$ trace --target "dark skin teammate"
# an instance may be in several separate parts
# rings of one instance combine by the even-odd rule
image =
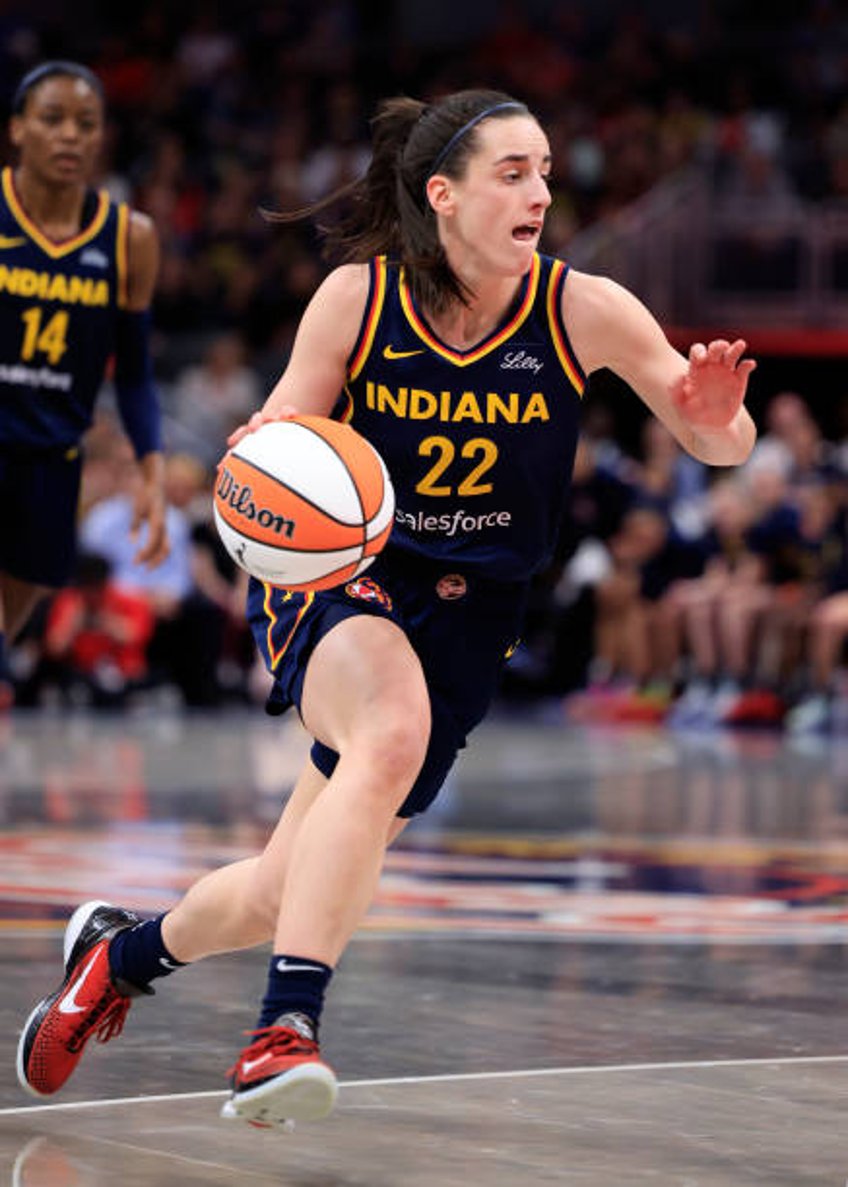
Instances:
[[[16,197],[30,224],[51,244],[60,245],[85,231],[85,204],[102,146],[104,130],[104,103],[98,84],[83,70],[78,74],[57,70],[38,77],[38,71],[33,72],[34,81],[25,89],[9,125],[10,138],[18,157],[11,178]],[[153,567],[167,555],[162,452],[142,436],[135,440],[140,479],[135,497],[133,532],[145,524],[147,529],[136,559]],[[126,289],[123,312],[131,316],[149,311],[157,275],[159,256],[157,233],[150,219],[141,212],[129,211],[126,247]],[[10,640],[20,633],[40,600],[63,582],[22,577],[6,557],[0,557],[0,628]],[[132,347],[146,348],[136,340]]]

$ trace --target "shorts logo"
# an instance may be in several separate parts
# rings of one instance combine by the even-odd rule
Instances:
[[[345,593],[350,597],[369,602],[375,602],[387,611],[392,611],[392,601],[390,597],[376,581],[367,578],[358,578],[348,583],[345,587]]]
[[[467,591],[467,583],[465,578],[459,574],[449,574],[442,577],[437,583],[435,588],[439,597],[444,600],[454,600],[464,597]]]

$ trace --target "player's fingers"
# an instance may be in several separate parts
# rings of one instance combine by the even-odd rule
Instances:
[[[737,374],[741,374],[746,379],[757,366],[756,360],[750,359],[746,359],[741,361],[736,368]]]
[[[709,363],[718,364],[724,362],[725,354],[729,347],[729,343],[726,340],[720,339],[711,342],[707,348],[707,355]]]
[[[133,506],[130,528],[130,537],[134,539],[138,532],[144,517],[144,510],[143,506],[140,502],[136,501]]]
[[[698,342],[693,344],[690,348],[689,355],[689,359],[690,363],[699,366],[706,362],[707,356],[707,349],[703,343]]]
[[[729,365],[735,367],[747,348],[747,344],[743,339],[738,339],[731,345],[730,345],[725,353],[725,362]]]
[[[170,549],[165,536],[164,523],[156,529],[151,529],[145,545],[138,550],[135,557],[136,562],[150,567],[154,567],[162,562],[169,554]]]
[[[248,434],[254,432],[266,423],[276,421],[293,419],[299,415],[298,409],[290,405],[285,405],[280,408],[271,412],[260,410],[254,413],[245,425],[238,426],[227,439],[227,445],[232,448]]]

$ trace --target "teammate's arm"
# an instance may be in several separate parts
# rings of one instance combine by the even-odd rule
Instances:
[[[118,342],[116,357],[115,382],[121,416],[138,458],[141,480],[135,499],[131,532],[135,538],[143,522],[147,524],[147,538],[134,559],[153,568],[167,556],[169,549],[166,530],[166,501],[164,489],[164,459],[161,448],[158,398],[153,381],[149,343],[150,311],[159,265],[159,244],[154,225],[146,215],[133,211],[130,216],[128,250],[127,300],[125,309],[119,311]]]
[[[688,359],[673,348],[651,313],[633,294],[611,280],[570,270],[563,302],[563,315],[574,350],[587,373],[606,366],[628,383],[689,453],[709,465],[736,465],[747,459],[756,438],[755,426],[743,403],[749,375],[756,365],[752,359],[741,359],[747,345],[742,341],[715,340],[706,345],[698,343],[690,348]]]
[[[369,274],[367,265],[350,264],[338,267],[326,277],[311,299],[301,319],[287,366],[259,412],[255,413],[246,426],[241,426],[227,440],[232,446],[248,431],[253,431],[266,421],[301,414],[328,416],[345,385],[347,364],[357,339],[368,295]]]

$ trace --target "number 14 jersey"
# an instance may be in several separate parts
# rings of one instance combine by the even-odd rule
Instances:
[[[129,209],[111,201],[106,191],[87,191],[79,233],[60,243],[48,238],[25,210],[15,188],[13,171],[6,167],[0,177],[0,448],[57,449],[74,445],[91,423],[94,406],[114,345],[116,311],[126,302]]]

